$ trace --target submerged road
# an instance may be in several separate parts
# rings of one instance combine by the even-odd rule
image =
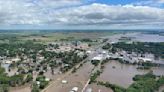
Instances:
[[[72,73],[73,68],[71,69],[67,72],[62,75],[58,78],[54,80],[51,82],[50,83],[46,88],[41,91],[42,92],[53,92],[49,90],[52,90],[50,89],[56,86],[58,86],[58,84],[60,84],[62,80],[63,80],[67,77]],[[85,59],[81,62],[74,67],[78,67],[86,61],[91,60],[91,58],[92,58],[98,54],[99,54],[100,48],[107,43],[100,43],[100,45],[98,45],[94,47],[93,47],[90,49],[88,49],[92,51],[95,53],[92,53]],[[86,84],[87,85],[84,85],[82,92],[84,92],[85,89],[88,85],[90,80],[88,80]],[[56,90],[52,91],[55,92],[55,91]]]

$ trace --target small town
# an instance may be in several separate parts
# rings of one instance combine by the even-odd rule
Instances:
[[[142,74],[149,74],[152,76],[158,76],[162,81],[164,73],[161,69],[163,69],[163,43],[161,42],[156,43],[148,42],[142,42],[136,41],[132,38],[127,36],[130,34],[135,34],[137,35],[141,33],[128,33],[124,34],[118,33],[111,36],[103,38],[102,37],[94,38],[83,38],[78,40],[62,41],[53,41],[44,43],[39,43],[33,39],[32,41],[28,40],[22,43],[15,42],[3,43],[0,44],[1,50],[0,56],[1,66],[1,73],[3,73],[1,77],[3,81],[0,82],[4,85],[2,88],[4,91],[11,90],[11,92],[52,92],[52,90],[57,90],[54,92],[102,92],[117,92],[116,89],[121,90],[128,90],[130,85],[133,85],[135,76]],[[120,67],[122,70],[119,70],[120,74],[122,72],[127,68],[130,75],[124,74],[123,73],[122,78],[128,76],[126,82],[119,81],[122,83],[120,83],[117,81],[112,81],[113,80],[107,77],[110,76],[110,72],[108,70],[111,66],[111,74]],[[114,38],[116,35],[120,35],[120,38],[116,38],[113,41],[110,37]],[[132,67],[132,70],[130,70],[126,67]],[[109,88],[105,86],[110,84]],[[119,78],[114,80],[120,80]],[[144,35],[149,35],[148,33]],[[157,73],[161,71],[162,73]],[[152,48],[151,50],[148,48]],[[118,78],[117,72],[116,74]],[[111,84],[107,83],[111,82]]]
[[[0,0],[0,92],[164,92],[164,0]]]

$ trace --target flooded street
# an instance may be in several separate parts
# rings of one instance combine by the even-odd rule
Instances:
[[[44,92],[54,92],[55,89],[55,92],[68,92],[74,87],[78,87],[79,89],[79,91],[77,92],[80,92],[89,78],[90,76],[90,74],[94,66],[93,65],[92,66],[90,62],[86,62],[83,66],[78,69],[75,73],[71,74],[68,76],[62,79],[65,80],[69,83],[63,84],[62,84],[61,80],[58,84],[58,85],[51,87],[47,90]]]

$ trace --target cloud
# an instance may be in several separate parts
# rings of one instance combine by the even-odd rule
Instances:
[[[86,4],[81,0],[1,0],[0,3],[0,24],[12,25],[13,24],[21,24],[42,25],[92,25],[130,25],[128,26],[137,25],[164,25],[164,9],[156,7],[145,6],[139,5],[110,5],[95,3],[90,4]]]
[[[145,6],[158,7],[163,7],[164,3],[164,0],[139,0],[136,2],[132,3],[132,4],[141,6]]]
[[[164,0],[159,0],[160,3],[164,3]]]
[[[81,0],[0,0],[0,19],[3,20],[4,24],[41,24],[45,21],[43,20],[48,20],[44,17],[48,16],[48,14],[57,9],[63,8],[65,7],[69,7],[82,4],[81,3]],[[2,21],[1,22],[2,24]]]
[[[54,12],[51,16],[55,16],[56,17],[51,19],[52,21],[51,23],[55,22],[53,23],[76,24],[84,24],[82,25],[89,24],[126,24],[130,24],[132,23],[139,24],[162,23],[164,22],[164,16],[163,18],[164,11],[163,9],[150,7],[146,6],[140,6],[126,5],[120,6],[122,5],[114,5],[96,4],[96,3],[94,4],[72,8],[64,10]]]

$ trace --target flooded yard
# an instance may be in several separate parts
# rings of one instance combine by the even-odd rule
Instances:
[[[9,65],[11,64],[1,64],[1,65],[5,70],[8,75],[8,76],[12,76],[16,74],[14,73],[16,73],[18,69],[16,68],[11,68],[9,72]]]
[[[113,61],[105,65],[105,69],[98,79],[98,80],[103,81],[107,81],[113,84],[117,84],[118,85],[126,88],[130,86],[128,85],[131,85],[133,82],[132,78],[137,74],[144,74],[148,72],[148,71],[139,70],[135,69],[138,67],[136,66],[129,65],[123,64],[122,64],[116,61]]]
[[[31,92],[31,88],[30,85],[26,84],[28,85],[25,85],[20,87],[16,87],[10,88],[10,91],[8,92]]]

